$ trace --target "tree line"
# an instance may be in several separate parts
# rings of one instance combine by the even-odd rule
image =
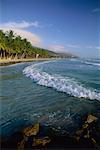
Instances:
[[[32,45],[26,38],[24,39],[21,38],[21,36],[14,35],[14,32],[12,30],[4,32],[1,29],[0,31],[0,58],[3,59],[9,59],[7,58],[13,59],[28,58],[32,58],[39,57],[43,58],[54,57],[54,54],[53,53],[48,51],[44,49],[33,46]]]

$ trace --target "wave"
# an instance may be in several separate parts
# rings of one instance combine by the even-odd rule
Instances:
[[[100,63],[96,63],[90,62],[83,62],[86,64],[96,66],[100,66]]]
[[[50,87],[58,91],[63,92],[75,97],[82,98],[86,98],[91,100],[96,99],[96,100],[100,100],[100,93],[99,93],[94,90],[89,89],[84,87],[81,83],[78,82],[73,78],[60,76],[56,74],[48,74],[47,72],[43,72],[41,68],[40,70],[37,66],[41,65],[45,63],[49,63],[50,61],[48,62],[44,62],[29,66],[24,69],[23,72],[26,76],[31,78],[32,79],[38,84],[43,86]]]
[[[87,60],[86,62],[86,60],[76,59],[72,58],[72,59],[69,60],[71,61],[80,62],[80,63],[89,65],[98,66],[100,67],[100,63],[99,60],[96,62],[91,62],[91,60]],[[96,60],[95,59],[95,61],[96,61]]]

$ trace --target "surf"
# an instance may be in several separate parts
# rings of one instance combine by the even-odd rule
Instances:
[[[85,64],[89,65],[98,66],[100,67],[100,63],[87,62],[86,60]]]
[[[98,92],[94,89],[87,88],[78,81],[76,79],[69,77],[61,76],[57,74],[50,74],[46,72],[42,71],[42,67],[40,70],[38,67],[38,66],[42,66],[45,63],[50,63],[50,61],[46,62],[44,62],[32,65],[27,67],[23,70],[23,74],[24,74],[28,77],[29,77],[35,82],[39,85],[40,85],[52,88],[60,92],[63,92],[67,94],[75,97],[88,99],[92,100],[97,99],[95,100],[100,100],[100,93]]]

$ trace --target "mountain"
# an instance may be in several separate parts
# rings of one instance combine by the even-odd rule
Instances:
[[[66,58],[76,58],[78,57],[70,53],[65,53],[67,52],[63,53],[56,53],[57,57]]]

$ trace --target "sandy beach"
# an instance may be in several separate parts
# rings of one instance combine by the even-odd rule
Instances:
[[[13,64],[18,63],[25,62],[38,61],[46,60],[50,60],[59,59],[57,58],[32,58],[28,59],[30,58],[26,58],[24,59],[0,59],[0,66],[4,66]]]

